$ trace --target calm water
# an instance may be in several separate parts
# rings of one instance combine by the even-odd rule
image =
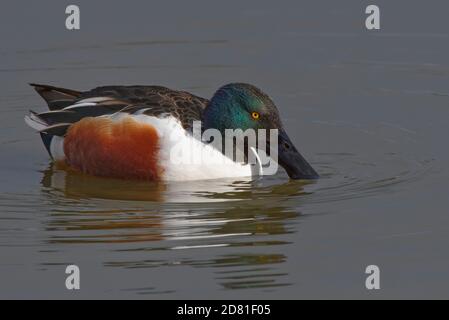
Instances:
[[[71,32],[64,30],[64,5],[55,1],[5,1],[0,12],[0,113],[0,298],[383,298],[449,297],[449,197],[449,147],[449,21],[446,16],[449,5],[443,1],[376,1],[381,8],[382,30],[373,33],[363,30],[365,1],[299,1],[276,4],[269,2],[213,4],[209,1],[178,3],[127,1],[78,1],[81,9],[81,31]],[[270,94],[278,106],[290,137],[323,177],[309,184],[288,180],[285,173],[253,181],[243,179],[182,183],[154,184],[94,178],[53,167],[37,135],[22,122],[29,109],[45,111],[44,101],[26,84],[32,81],[83,90],[106,84],[159,84],[210,97],[219,86],[232,81],[252,82]],[[65,266],[76,263],[81,269],[81,291],[71,293],[65,289]],[[365,290],[365,268],[372,263],[381,268],[381,290],[374,292]]]

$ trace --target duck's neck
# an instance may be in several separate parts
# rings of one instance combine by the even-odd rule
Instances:
[[[233,137],[227,138],[226,131],[228,129],[234,130],[239,128],[238,124],[240,120],[240,114],[235,114],[235,111],[240,109],[231,103],[222,104],[218,104],[213,99],[205,109],[202,116],[202,133],[209,129],[216,129],[221,135],[221,145],[218,141],[212,142],[213,146],[221,151],[223,155],[227,156],[233,160],[240,159],[239,161],[247,162],[247,155],[246,150],[243,150],[243,158],[237,158],[236,141]],[[226,150],[231,146],[234,148],[231,150]],[[212,138],[206,142],[211,142]]]
[[[203,131],[210,129],[215,129],[220,131],[223,136],[226,128],[225,122],[226,118],[226,114],[227,108],[224,106],[219,105],[212,99],[204,110],[202,116],[202,127]]]

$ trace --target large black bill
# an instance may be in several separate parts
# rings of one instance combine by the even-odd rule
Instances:
[[[278,141],[278,163],[284,168],[291,179],[315,179],[319,178],[319,175],[298,151],[284,130],[279,130]]]

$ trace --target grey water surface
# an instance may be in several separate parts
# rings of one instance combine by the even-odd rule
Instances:
[[[364,24],[367,1],[76,1],[81,10],[81,30],[65,30],[65,1],[6,1],[1,1],[0,20],[0,298],[141,298],[148,299],[181,298],[239,298],[289,299],[308,298],[449,298],[449,147],[449,3],[445,1],[373,1],[381,8],[381,30],[367,31]],[[289,180],[284,172],[252,182],[246,179],[157,184],[95,178],[53,167],[38,135],[25,125],[23,118],[30,108],[41,112],[47,107],[27,83],[36,82],[83,90],[106,84],[158,84],[208,97],[222,84],[237,81],[255,84],[271,96],[279,108],[287,131],[297,146],[323,177],[312,184]],[[73,263],[81,268],[81,291],[68,291],[65,287],[65,267]],[[376,264],[381,270],[381,290],[365,289],[365,267]]]

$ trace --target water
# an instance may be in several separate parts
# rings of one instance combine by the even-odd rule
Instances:
[[[64,30],[64,4],[51,2],[6,1],[1,7],[0,93],[0,298],[387,298],[448,297],[448,169],[449,151],[447,147],[449,106],[449,23],[445,17],[449,4],[439,1],[424,4],[419,1],[377,1],[382,13],[382,31],[368,32],[363,29],[365,2],[351,0],[341,4],[325,1],[234,3],[178,3],[127,1],[81,1],[81,31],[71,32]],[[23,117],[29,110],[44,111],[44,103],[26,83],[41,82],[81,90],[107,84],[159,84],[210,97],[219,86],[232,81],[251,82],[270,94],[278,106],[290,137],[323,178],[311,184],[288,180],[285,173],[253,181],[246,179],[157,184],[94,178],[52,166],[38,136],[24,124]],[[65,266],[76,263],[81,269],[81,291],[70,292],[65,289]],[[381,291],[365,290],[365,268],[372,263],[381,268]]]

